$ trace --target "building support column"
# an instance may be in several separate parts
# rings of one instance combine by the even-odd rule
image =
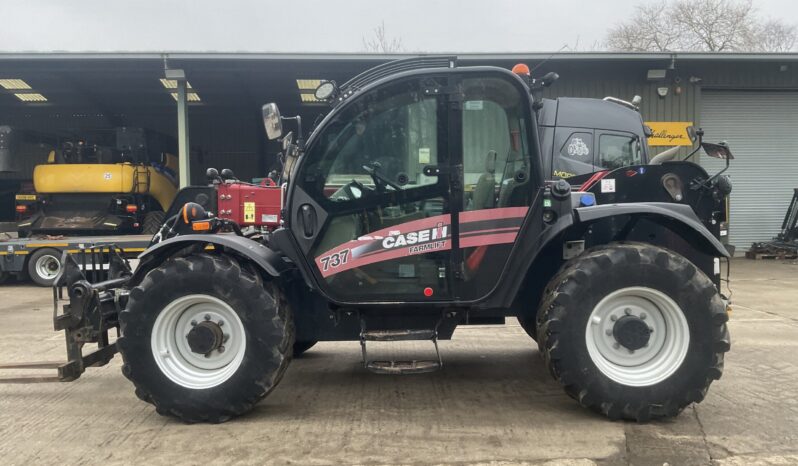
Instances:
[[[188,83],[186,77],[185,71],[181,69],[169,69],[165,61],[165,77],[166,79],[175,81],[177,90],[176,97],[177,104],[178,146],[179,180],[179,187],[183,188],[190,185],[190,173],[191,175],[190,162],[189,130],[188,111]]]
[[[177,109],[178,131],[178,141],[179,149],[178,153],[179,161],[179,181],[180,189],[190,185],[190,159],[188,110],[187,91],[187,81],[183,79],[177,81]]]

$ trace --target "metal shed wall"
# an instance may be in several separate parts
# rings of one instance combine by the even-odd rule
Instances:
[[[752,242],[766,241],[774,237],[779,230],[794,189],[798,186],[798,91],[708,91],[704,93],[702,109],[702,124],[708,135],[712,135],[714,140],[726,140],[735,156],[727,173],[732,177],[733,189],[730,198],[730,242],[741,249],[748,249]],[[710,174],[716,173],[726,164],[722,161],[704,157],[701,162]]]

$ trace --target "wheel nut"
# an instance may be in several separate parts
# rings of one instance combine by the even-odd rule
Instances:
[[[220,353],[224,353],[225,349],[225,347],[224,346],[220,346],[218,349],[219,354]]]
[[[605,332],[606,335],[608,336],[612,336],[613,332],[612,329],[607,329]]]
[[[641,312],[639,316],[640,319],[646,319],[647,316],[645,312]]]
[[[229,334],[223,334],[223,342],[227,342],[230,336]]]
[[[209,321],[211,320],[211,318],[210,314],[207,314],[204,316],[204,320]]]
[[[634,354],[635,351],[630,349],[629,352],[629,354]]]
[[[616,343],[613,344],[613,348],[615,349],[619,349],[620,348],[620,344],[616,342]]]
[[[652,333],[654,332],[654,328],[653,327],[649,327],[649,332]]]
[[[197,325],[197,321],[196,320],[192,320],[191,323],[191,325],[192,327]]]
[[[211,354],[209,353],[207,353],[203,356],[206,358],[210,358]]]
[[[611,321],[615,321],[617,320],[617,316],[613,315],[610,316]]]
[[[220,327],[224,325],[224,321],[220,319],[218,322],[218,324]]]
[[[630,308],[626,308],[625,307],[624,312],[627,315],[631,315],[631,311],[632,312]]]

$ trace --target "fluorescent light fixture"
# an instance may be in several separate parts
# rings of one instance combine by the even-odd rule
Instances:
[[[300,93],[301,102],[306,103],[318,103],[323,102],[317,99],[316,99],[315,95],[310,93]]]
[[[21,79],[0,79],[0,86],[7,90],[18,90],[31,89],[31,86]]]
[[[20,100],[24,102],[47,102],[47,98],[39,93],[15,93],[14,95]]]
[[[169,89],[177,89],[177,81],[178,80],[161,78],[160,81],[164,88]],[[188,89],[192,88],[191,84],[188,82],[186,82],[187,86]]]
[[[195,92],[191,92],[187,93],[187,101],[190,102],[200,102],[201,100],[199,95]],[[176,102],[178,98],[178,93],[176,92],[169,93]]]
[[[296,81],[298,89],[303,90],[315,90],[321,83],[321,79],[297,79]]]

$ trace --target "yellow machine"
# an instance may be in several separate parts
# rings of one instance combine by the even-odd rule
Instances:
[[[59,150],[51,152],[47,164],[35,166],[33,176],[34,194],[21,194],[17,196],[17,213],[27,216],[18,223],[20,235],[45,234],[155,233],[162,223],[164,213],[169,207],[177,191],[177,183],[174,176],[178,168],[176,157],[166,152],[159,152],[156,156],[149,151],[144,130],[118,127],[116,149],[88,145],[84,140],[70,141]]]

